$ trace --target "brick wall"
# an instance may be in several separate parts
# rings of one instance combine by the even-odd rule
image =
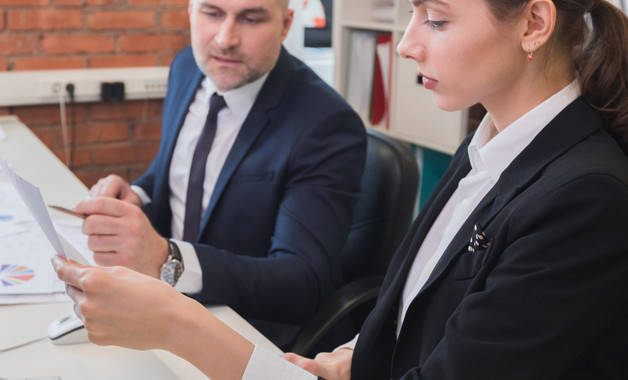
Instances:
[[[0,71],[10,71],[157,66],[168,66],[177,52],[189,43],[189,27],[187,13],[188,0],[0,0]],[[162,100],[126,101],[119,103],[79,103],[72,109],[68,106],[67,117],[74,120],[71,169],[88,187],[99,178],[109,173],[117,173],[129,180],[134,179],[145,170],[156,152],[159,144]],[[60,109],[54,105],[0,107],[0,114],[16,114],[61,160],[66,161],[62,137]]]

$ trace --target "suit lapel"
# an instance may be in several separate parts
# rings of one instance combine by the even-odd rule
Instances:
[[[204,76],[198,69],[194,61],[192,60],[193,67],[188,71],[182,69],[180,75],[184,76],[172,90],[172,94],[168,94],[169,98],[169,103],[164,106],[174,111],[166,115],[164,111],[163,127],[162,130],[168,133],[161,137],[167,143],[167,151],[160,157],[160,161],[156,166],[164,169],[156,172],[154,185],[155,193],[153,197],[153,208],[152,212],[157,229],[163,234],[170,236],[171,230],[171,213],[169,201],[170,192],[169,177],[169,170],[178,135],[182,126],[190,105],[197,91],[199,85]],[[192,75],[185,75],[189,72]]]
[[[417,253],[428,232],[443,208],[457,187],[459,181],[467,175],[471,168],[469,160],[466,151],[472,136],[469,136],[459,149],[455,159],[444,174],[441,180],[426,203],[412,231],[414,232],[412,241],[400,267],[400,271],[396,274],[392,281],[391,286],[384,288],[388,289],[387,296],[390,302],[398,302],[400,293],[406,281],[407,276],[411,268]]]
[[[358,377],[372,376],[383,367],[389,368],[395,345],[395,328],[393,323],[397,318],[400,295],[417,252],[426,234],[455,189],[459,180],[465,176],[471,168],[466,153],[466,148],[471,138],[469,136],[461,145],[448,168],[403,241],[389,266],[375,307],[362,326],[354,357],[354,363],[359,363],[354,368],[353,376]]]
[[[585,102],[582,98],[578,98],[567,107],[539,133],[531,143],[513,161],[503,173],[495,185],[478,205],[461,227],[437,264],[428,281],[416,297],[415,301],[428,289],[437,282],[456,257],[465,251],[473,230],[474,225],[481,224],[485,230],[490,229],[490,224],[497,214],[540,176],[544,168],[566,151],[598,129],[602,127],[602,121]]]
[[[278,62],[272,70],[261,89],[249,114],[246,118],[220,173],[205,213],[197,239],[202,235],[218,203],[228,184],[242,161],[261,133],[268,125],[270,121],[269,111],[278,106],[286,88],[293,69],[290,55],[282,48]]]

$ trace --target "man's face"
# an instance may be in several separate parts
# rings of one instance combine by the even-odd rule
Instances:
[[[293,11],[282,5],[283,0],[190,0],[188,10],[190,18],[192,46],[196,62],[202,72],[209,76],[220,90],[224,92],[240,87],[259,78],[273,68],[279,56],[281,45],[287,34],[293,18]]]

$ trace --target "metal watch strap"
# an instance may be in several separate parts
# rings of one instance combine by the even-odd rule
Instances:
[[[167,238],[168,246],[168,256],[167,260],[177,260],[182,263],[182,256],[180,251],[177,245],[172,240],[168,239]]]

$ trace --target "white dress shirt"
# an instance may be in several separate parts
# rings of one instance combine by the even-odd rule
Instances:
[[[579,84],[575,81],[515,121],[501,132],[497,133],[490,114],[486,115],[482,121],[468,148],[468,153],[472,169],[459,183],[457,188],[443,209],[428,233],[416,256],[406,281],[400,302],[400,309],[398,319],[398,334],[410,304],[427,281],[431,273],[460,227],[498,180],[502,173],[552,119],[581,94]],[[315,380],[317,377],[260,347],[256,346],[242,378],[244,380],[260,380],[272,378],[279,380]],[[341,347],[354,348],[357,337]]]
[[[178,136],[174,150],[169,173],[170,197],[170,205],[172,212],[172,219],[171,223],[172,239],[175,240],[181,252],[185,268],[175,287],[179,291],[192,295],[202,291],[202,269],[192,244],[180,240],[183,235],[183,228],[188,180],[194,150],[203,128],[209,109],[209,99],[214,92],[218,92],[214,83],[207,76],[201,83],[191,104]],[[241,87],[221,94],[224,98],[227,106],[219,112],[218,117],[216,134],[206,164],[202,205],[204,212],[207,207],[222,168],[244,122],[254,103],[256,98],[268,75],[268,73],[257,80]],[[138,194],[144,204],[150,203],[150,198],[139,186],[132,186],[133,190]]]
[[[581,95],[579,84],[575,81],[564,88],[515,121],[498,134],[489,113],[485,116],[468,147],[468,154],[472,168],[466,177],[460,181],[457,188],[430,229],[416,256],[406,281],[400,302],[397,330],[398,335],[410,304],[427,281],[432,271],[456,233],[484,197],[496,183],[502,173],[522,151],[526,148],[542,129],[568,105]],[[272,378],[279,380],[315,380],[317,377],[256,346],[242,380],[259,380]],[[358,335],[353,340],[339,347],[354,349]]]
[[[458,187],[452,195],[430,229],[415,258],[405,283],[400,304],[397,327],[398,335],[408,308],[426,282],[447,247],[461,226],[497,181],[501,174],[549,122],[581,94],[579,84],[575,81],[564,88],[515,121],[499,134],[495,128],[490,113],[485,116],[468,147],[468,154],[472,168],[466,177],[459,182]],[[354,348],[358,338],[357,334],[354,339],[338,348]]]
[[[503,172],[549,122],[580,95],[579,84],[575,81],[570,84],[522,116],[500,132],[496,130],[490,114],[485,116],[468,146],[468,153],[471,166],[470,172],[459,183],[457,188],[430,229],[416,256],[406,281],[400,302],[397,330],[398,335],[409,306],[426,282],[444,252],[460,228],[480,202],[496,183]]]

